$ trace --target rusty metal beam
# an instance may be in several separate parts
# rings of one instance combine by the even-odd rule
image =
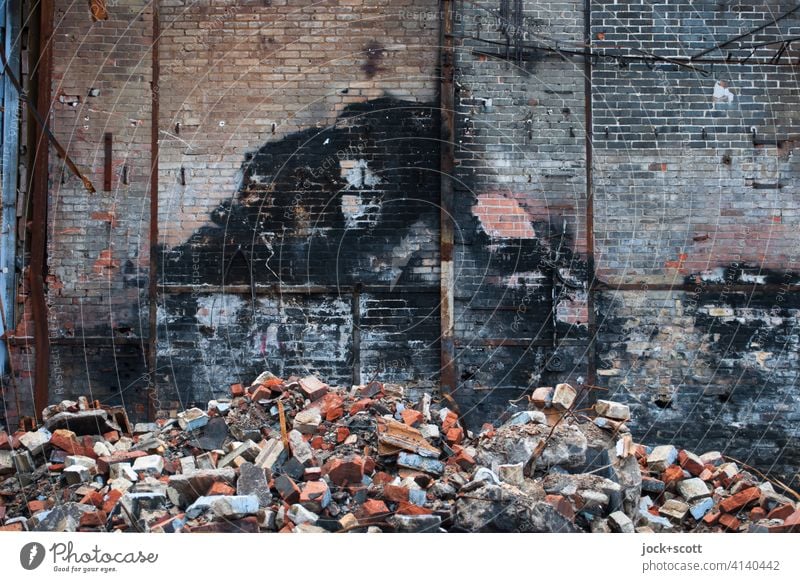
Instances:
[[[351,305],[353,322],[352,341],[352,382],[355,386],[361,384],[361,306],[360,302],[361,288],[360,284],[353,287]]]
[[[154,0],[152,6],[152,44],[151,51],[152,63],[151,96],[152,100],[151,121],[151,156],[150,179],[149,255],[149,274],[148,287],[149,309],[149,338],[147,359],[149,383],[148,390],[148,417],[154,421],[156,413],[157,390],[155,376],[157,365],[157,335],[158,273],[158,234],[159,184],[158,180],[159,158],[159,87],[160,67],[159,58],[160,28],[158,0]]]
[[[454,74],[454,40],[453,36],[454,4],[452,0],[443,0],[440,33],[440,200],[440,335],[441,392],[445,396],[449,396],[456,388],[456,372],[454,338],[454,223],[453,214],[454,198],[453,175],[455,167],[455,97]]]
[[[36,145],[30,196],[31,206],[30,253],[29,276],[33,322],[35,355],[34,374],[34,406],[33,415],[38,423],[40,413],[49,403],[49,385],[50,351],[48,316],[44,284],[47,266],[46,249],[49,160],[49,134],[46,121],[50,114],[51,106],[51,80],[54,7],[52,0],[43,0],[39,5],[39,56],[35,68],[37,93],[36,107],[29,110],[37,122]],[[42,111],[43,119],[37,113]]]
[[[104,179],[103,188],[105,192],[110,192],[112,189],[112,172],[113,168],[112,164],[113,150],[113,133],[108,132],[104,134]]]

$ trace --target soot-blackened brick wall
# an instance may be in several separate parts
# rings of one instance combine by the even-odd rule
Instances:
[[[521,389],[585,376],[587,325],[586,299],[587,277],[585,218],[585,111],[583,66],[580,60],[573,62],[554,54],[516,60],[512,41],[518,32],[526,43],[542,35],[579,43],[583,35],[582,1],[523,2],[521,15],[501,11],[499,2],[483,1],[459,4],[455,28],[460,41],[456,49],[457,113],[455,232],[455,297],[457,362],[461,383],[455,395],[473,425],[496,418]],[[505,50],[510,37],[512,50]]]
[[[787,285],[798,285],[797,143],[800,99],[791,46],[776,60],[777,40],[797,34],[800,22],[791,17],[683,66],[675,63],[768,21],[792,6],[790,2],[688,0],[591,2],[590,26],[593,57],[587,96],[584,63],[584,1],[507,1],[455,3],[456,169],[454,177],[456,397],[471,426],[496,419],[508,401],[532,386],[584,379],[594,365],[610,396],[632,404],[636,437],[647,443],[671,440],[700,449],[717,448],[791,480],[795,473],[797,306]],[[158,405],[172,410],[205,401],[267,368],[281,375],[314,373],[337,385],[377,377],[435,389],[439,370],[439,2],[425,1],[162,0],[160,24],[159,300]],[[146,2],[121,0],[109,8],[110,20],[94,24],[82,3],[57,2],[53,128],[97,185],[102,183],[102,134],[114,133],[113,192],[90,196],[54,161],[51,170],[49,248],[53,399],[95,391],[106,399],[125,397],[137,416],[145,363],[150,95],[150,13]],[[593,214],[587,221],[586,105],[591,102]],[[590,314],[597,317],[597,359],[590,356]],[[595,275],[602,290],[589,290]]]
[[[161,89],[160,236],[163,258],[159,362],[172,361],[160,377],[166,409],[179,402],[226,392],[231,382],[248,381],[266,368],[285,375],[313,372],[333,384],[348,385],[360,376],[434,385],[438,368],[438,156],[438,20],[411,17],[410,12],[433,10],[436,3],[356,0],[312,2],[205,0],[162,2]],[[224,324],[203,321],[222,303],[231,307]],[[314,287],[310,295],[270,288],[265,285]],[[175,286],[215,286],[215,291],[199,288],[175,295]],[[213,346],[214,354],[197,363],[195,355]]]
[[[796,198],[799,166],[793,147],[800,131],[800,94],[795,69],[786,65],[798,55],[791,47],[774,61],[781,40],[797,34],[800,23],[796,14],[724,48],[697,57],[688,68],[658,58],[687,59],[776,18],[794,6],[792,2],[684,0],[650,2],[624,1],[592,2],[592,42],[597,52],[633,54],[633,59],[597,58],[592,73],[596,274],[613,289],[597,296],[599,381],[612,388],[611,396],[633,404],[637,436],[645,442],[679,441],[702,450],[716,448],[793,480],[799,464],[792,441],[797,422],[796,307],[788,286],[797,283],[798,208]],[[687,292],[654,290],[684,284],[698,284]],[[633,290],[612,291],[617,284],[633,285]],[[742,294],[734,286],[754,286]]]
[[[797,183],[798,161],[792,150],[800,131],[800,95],[795,68],[790,65],[799,54],[790,47],[776,63],[770,61],[781,47],[780,41],[800,31],[800,17],[795,14],[749,37],[698,58],[689,69],[666,61],[618,61],[600,58],[593,71],[597,274],[605,280],[617,282],[668,282],[732,263],[731,245],[738,239],[747,240],[739,259],[762,267],[782,269],[798,243],[800,218],[792,198]],[[769,21],[793,7],[793,3],[756,0],[732,2],[673,0],[666,2],[624,1],[594,1],[592,17],[593,44],[598,51],[628,49],[668,58],[689,58]]]
[[[166,399],[182,404],[227,392],[231,380],[247,381],[265,368],[284,374],[314,373],[334,384],[347,385],[355,379],[380,375],[382,379],[434,385],[438,368],[439,295],[438,238],[438,118],[434,105],[384,98],[348,106],[332,126],[304,130],[267,144],[243,159],[241,183],[234,201],[223,203],[209,214],[213,225],[200,228],[187,242],[163,251],[165,289],[193,285],[194,293],[170,295],[163,304],[159,357],[173,363],[163,376],[164,384],[172,387]],[[218,293],[206,293],[203,284],[218,287]],[[359,328],[359,346],[354,346],[354,328]],[[238,296],[225,289],[239,289]]]

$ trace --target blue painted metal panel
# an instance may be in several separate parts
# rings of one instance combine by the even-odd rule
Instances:
[[[14,310],[16,290],[15,271],[16,235],[16,215],[20,121],[20,109],[19,94],[3,71],[0,96],[4,109],[2,116],[2,220],[0,228],[0,291],[5,309],[6,321],[10,327],[14,325]],[[21,2],[14,0],[3,0],[1,10],[0,23],[3,31],[2,40],[10,68],[19,77],[21,69],[20,62],[21,34]],[[0,342],[0,372],[7,372],[8,356],[5,342]],[[4,333],[2,324],[0,319],[0,333]]]

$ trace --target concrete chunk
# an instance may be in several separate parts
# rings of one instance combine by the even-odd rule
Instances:
[[[626,421],[630,419],[630,409],[627,405],[612,401],[606,400],[598,400],[595,404],[594,408],[598,415],[616,420]]]
[[[258,498],[254,495],[235,496],[233,495],[218,495],[216,496],[207,496],[199,497],[186,511],[186,515],[189,519],[193,519],[209,511],[213,513],[215,517],[223,519],[237,519],[249,515],[257,514],[259,507]]]
[[[577,397],[577,392],[571,385],[564,383],[556,385],[552,400],[552,405],[557,408],[562,409],[568,409],[572,407]]]
[[[274,470],[286,460],[287,454],[280,439],[276,438],[268,441],[261,446],[261,451],[254,461],[254,464],[265,469]]]
[[[690,504],[702,498],[710,496],[710,492],[705,482],[698,478],[692,478],[680,481],[677,485],[678,493]]]
[[[621,511],[615,511],[610,514],[608,520],[608,524],[613,532],[622,533],[635,533],[635,528],[633,523],[625,513]]]
[[[236,474],[233,468],[199,470],[189,474],[182,474],[170,476],[168,483],[167,493],[172,503],[182,508],[192,503],[199,497],[204,495],[215,482],[222,482],[232,486],[236,478]]]
[[[237,495],[243,496],[250,495],[255,495],[258,499],[260,507],[268,507],[272,501],[272,497],[264,469],[261,468],[251,463],[244,463],[240,468],[240,474],[236,484]]]
[[[192,408],[177,414],[178,423],[181,428],[186,431],[193,431],[201,428],[208,424],[209,418],[207,414],[202,410],[198,408]]]
[[[159,455],[148,455],[146,456],[136,458],[133,465],[133,470],[139,472],[145,472],[159,475],[163,472],[164,466],[164,459]]]
[[[689,510],[689,506],[687,504],[675,499],[669,499],[659,509],[659,514],[676,522],[682,522],[685,518]]]
[[[674,464],[678,455],[677,449],[671,445],[662,445],[654,448],[647,458],[648,469],[658,472],[662,472],[670,465]]]
[[[20,443],[33,455],[36,456],[43,453],[51,438],[51,433],[45,429],[40,429],[40,430],[24,433],[19,439]]]

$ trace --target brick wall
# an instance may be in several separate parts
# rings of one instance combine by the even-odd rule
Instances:
[[[737,62],[751,54],[750,45],[796,35],[800,22],[795,15],[722,50],[714,50],[685,68],[670,62],[598,59],[593,70],[596,274],[610,284],[642,284],[637,291],[604,292],[598,299],[598,352],[601,384],[611,386],[613,396],[633,404],[637,436],[648,442],[679,441],[702,450],[716,448],[792,480],[799,464],[792,438],[797,419],[795,336],[793,329],[797,310],[782,286],[797,282],[798,211],[793,195],[798,185],[798,164],[792,148],[798,135],[800,94],[794,69],[783,65],[798,54],[790,49],[776,65],[770,62],[781,44],[757,48],[746,63]],[[793,2],[737,1],[593,2],[592,35],[596,50],[640,49],[658,57],[678,58],[691,56],[765,23],[793,7]],[[691,292],[654,291],[653,285],[676,285],[698,282]],[[734,285],[756,285],[744,294],[732,292]],[[764,284],[773,284],[771,291],[759,291]]]
[[[151,58],[149,50],[152,30],[150,3],[143,0],[118,0],[106,21],[92,22],[88,3],[56,1],[52,50],[52,108],[49,120],[53,133],[85,175],[91,180],[98,192],[91,195],[51,149],[47,235],[47,282],[48,328],[51,341],[51,371],[50,398],[53,402],[86,394],[110,404],[125,403],[135,416],[144,413],[145,339],[147,335],[147,281],[149,254],[147,210],[150,160]],[[32,414],[30,383],[34,358],[28,281],[23,279],[19,294],[25,312],[17,329],[15,364],[22,381],[20,391],[26,413]],[[112,134],[111,189],[104,190],[104,134]]]
[[[374,377],[433,386],[438,368],[438,144],[438,76],[438,21],[405,17],[407,12],[431,2],[202,1],[198,2],[162,2],[161,86],[160,241],[164,249],[161,281],[168,289],[162,303],[159,361],[169,362],[159,377],[165,409],[227,392],[230,382],[246,382],[265,369],[284,374],[316,373],[329,382],[348,386],[354,379]],[[173,293],[177,286],[215,285],[219,293]],[[272,285],[314,287],[312,294],[285,294]],[[235,306],[227,319],[212,316],[220,305]]]
[[[521,17],[499,12],[499,2],[460,3],[455,28],[460,41],[456,51],[457,107],[455,280],[457,361],[462,382],[455,396],[474,425],[497,417],[511,398],[519,397],[521,389],[564,379],[574,381],[585,374],[584,350],[587,333],[586,294],[587,272],[585,218],[585,111],[583,66],[580,60],[572,62],[550,53],[533,58],[515,59],[514,33],[522,33],[526,43],[543,35],[578,43],[583,37],[582,1],[524,2]]]
[[[528,387],[582,379],[596,363],[599,383],[634,407],[636,437],[646,442],[671,440],[701,449],[718,448],[791,480],[798,464],[791,439],[796,421],[796,302],[783,286],[797,283],[797,184],[798,84],[785,59],[798,57],[791,47],[774,63],[775,46],[762,46],[744,63],[748,45],[798,33],[798,19],[788,18],[725,51],[712,51],[689,68],[673,63],[763,23],[791,7],[791,2],[685,0],[592,2],[590,33],[595,52],[591,77],[594,253],[587,247],[586,102],[583,52],[584,2],[564,0],[511,2],[456,2],[455,339],[459,385],[455,395],[471,426],[493,419]],[[424,387],[436,387],[439,363],[438,3],[427,0],[340,1],[161,0],[160,146],[159,407],[175,409],[206,400],[267,368],[281,375],[315,373],[338,385],[378,377]],[[102,184],[103,133],[114,133],[114,189],[90,197],[54,160],[51,175],[49,242],[51,334],[54,338],[54,398],[92,391],[141,405],[146,311],[151,16],[144,2],[117,1],[107,22],[91,23],[86,5],[58,2],[53,95],[63,95],[51,119],[58,135],[97,184]],[[606,286],[592,294],[598,326],[596,362],[590,361],[589,282],[595,277]],[[19,350],[22,374],[31,354]]]

